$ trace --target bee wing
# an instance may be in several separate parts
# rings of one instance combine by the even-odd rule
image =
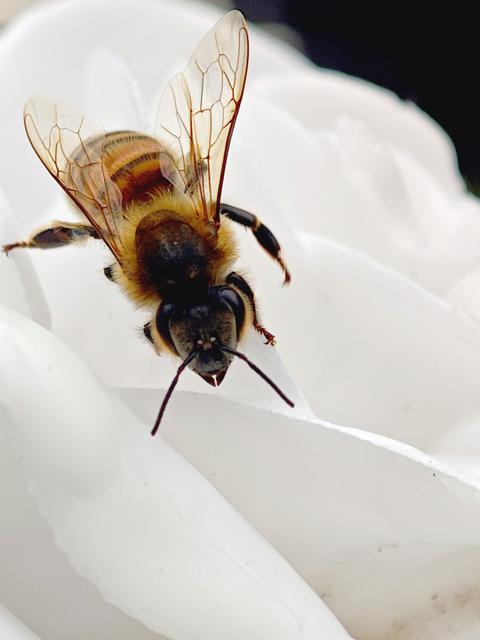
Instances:
[[[219,204],[229,146],[243,94],[248,65],[249,45],[247,27],[244,17],[239,11],[233,10],[220,20],[200,42],[183,72],[174,76],[162,93],[156,119],[156,134],[164,149],[160,161],[163,173],[177,189],[191,199],[199,216],[207,223],[219,224]]]
[[[109,178],[102,160],[104,152],[104,134],[101,127],[92,119],[85,116],[74,107],[66,103],[53,101],[41,96],[36,96],[28,101],[24,109],[24,124],[28,138],[38,156],[49,172],[70,197],[95,229],[119,262],[121,241],[117,227],[118,221],[122,215],[122,198],[120,190]]]

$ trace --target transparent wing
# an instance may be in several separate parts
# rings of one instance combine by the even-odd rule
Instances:
[[[207,223],[219,224],[219,205],[229,145],[243,94],[248,65],[249,48],[247,26],[241,13],[235,10],[230,12],[209,31],[197,47],[183,73],[175,75],[162,93],[156,119],[156,135],[165,150],[161,155],[161,167],[164,174],[174,186],[192,200],[198,214]]]
[[[49,172],[71,198],[110,249],[119,263],[121,242],[117,226],[122,214],[122,201],[121,192],[109,177],[102,161],[104,150],[104,134],[100,126],[93,120],[85,116],[74,107],[62,102],[55,102],[45,97],[37,96],[28,101],[24,109],[24,122],[27,135],[36,153]]]

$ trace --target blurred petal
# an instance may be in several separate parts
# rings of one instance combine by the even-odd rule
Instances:
[[[458,280],[477,268],[480,263],[480,202],[470,194],[464,193],[455,194],[449,193],[444,184],[432,176],[429,170],[414,157],[401,152],[395,152],[394,158],[403,178],[416,225],[408,238],[407,234],[401,241],[400,251],[404,254],[404,265],[401,269],[426,288],[439,295],[444,296],[449,288]]]
[[[265,79],[255,85],[255,91],[285,109],[311,130],[328,130],[333,128],[339,116],[349,116],[367,123],[376,134],[390,144],[406,151],[416,157],[453,193],[464,191],[464,185],[458,173],[455,153],[453,145],[438,124],[413,104],[401,100],[394,94],[363,80],[326,70],[313,69],[278,78]]]
[[[296,244],[291,233],[284,233],[281,221],[285,218],[292,227],[324,236],[345,244],[407,275],[432,292],[443,295],[459,280],[480,265],[480,205],[476,199],[460,191],[453,192],[414,154],[397,148],[367,122],[351,116],[337,117],[331,128],[314,134],[289,114],[264,99],[256,97],[248,101],[239,120],[237,145],[232,150],[225,188],[229,199],[256,211],[275,228],[279,227],[287,257]],[[279,203],[263,202],[259,196],[258,187],[245,165],[252,165],[278,199]]]
[[[291,229],[314,232],[331,238],[360,250],[384,262],[402,266],[402,256],[398,247],[398,235],[403,238],[413,219],[402,178],[385,145],[359,122],[345,119],[325,135],[315,135],[290,115],[264,99],[253,98],[245,106],[239,119],[237,143],[232,150],[229,160],[229,170],[226,177],[225,191],[230,201],[241,202],[243,206],[254,210],[276,230],[285,218],[290,225],[290,233],[280,230],[287,257],[295,243]],[[253,165],[257,180],[260,175],[278,202],[262,202],[255,179],[248,170],[248,165]],[[241,163],[235,159],[242,153]]]
[[[89,113],[94,114],[99,121],[108,124],[110,130],[118,130],[131,129],[151,134],[153,128],[147,112],[147,108],[136,82],[125,62],[117,55],[105,47],[100,47],[91,52],[88,58],[85,69],[86,103]]]

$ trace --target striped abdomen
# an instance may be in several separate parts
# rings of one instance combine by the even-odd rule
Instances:
[[[141,202],[147,199],[152,190],[170,188],[170,183],[163,175],[160,168],[160,157],[161,147],[158,141],[144,134],[128,131],[118,131],[106,134],[104,141],[103,156],[103,163],[107,174],[120,190],[122,194],[123,208],[134,202]]]
[[[170,182],[165,178],[161,171],[160,159],[161,147],[158,141],[147,135],[131,131],[116,131],[104,135],[92,137],[83,142],[72,154],[72,162],[69,168],[69,183],[88,196],[89,192],[98,203],[110,201],[116,194],[106,195],[104,177],[109,178],[121,193],[121,207],[123,211],[132,204],[145,202],[154,190],[171,188]],[[105,220],[99,216],[97,221],[100,227],[105,227]],[[91,214],[97,219],[96,210],[90,210]],[[102,160],[101,165],[98,161],[100,156]]]

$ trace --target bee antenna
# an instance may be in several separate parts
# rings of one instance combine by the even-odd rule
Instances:
[[[230,348],[226,346],[220,346],[221,350],[236,356],[247,363],[247,365],[268,383],[276,392],[292,409],[295,405],[281,390],[260,368],[247,358],[247,356],[242,353]]]
[[[166,393],[160,408],[158,415],[151,433],[154,437],[159,427],[164,413],[167,405],[181,374],[184,370],[197,354],[199,350],[194,349],[185,359],[178,368],[177,372],[170,385]]]

